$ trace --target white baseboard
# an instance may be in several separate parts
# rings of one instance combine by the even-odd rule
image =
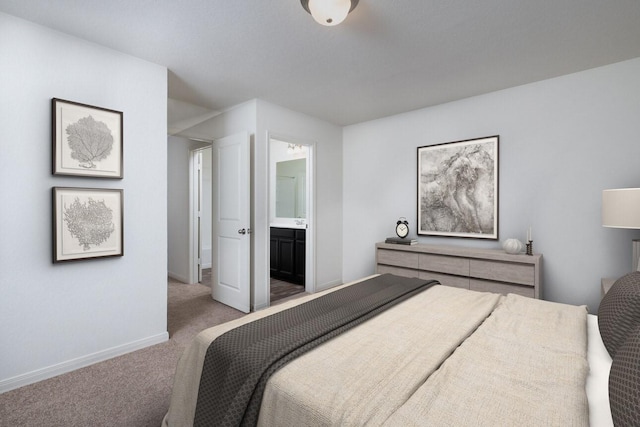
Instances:
[[[211,247],[203,247],[202,249],[202,253],[201,258],[202,268],[211,268],[212,266],[212,251]]]
[[[179,274],[169,271],[168,274],[169,277],[173,279],[177,280],[183,283],[189,283],[189,278]]]
[[[259,311],[268,307],[267,303],[265,301],[265,303],[257,305],[252,308],[252,311]]]
[[[330,288],[343,284],[344,283],[340,280],[335,280],[333,281],[317,285],[315,291],[318,292],[323,291]]]
[[[111,348],[57,364],[36,370],[0,381],[0,393],[2,393],[66,373],[84,367],[109,359],[147,347],[165,342],[169,339],[168,331],[160,334],[129,343]]]

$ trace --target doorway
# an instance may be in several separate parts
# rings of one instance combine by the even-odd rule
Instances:
[[[314,281],[313,244],[314,240],[313,223],[313,144],[285,137],[269,134],[269,222],[270,304],[303,292],[313,292]]]
[[[191,283],[197,282],[211,288],[212,218],[212,147],[210,145],[190,150],[190,212],[191,246],[190,251],[192,252],[190,269]]]
[[[214,140],[211,144],[191,150],[190,163],[190,244],[189,250],[191,284],[197,281],[205,284],[203,279],[210,277],[209,284],[213,299],[244,312],[250,312],[250,248],[250,214],[251,210],[250,193],[250,138],[248,132],[242,132]]]

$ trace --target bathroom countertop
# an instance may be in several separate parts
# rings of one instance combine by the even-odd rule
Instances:
[[[282,223],[278,222],[280,223],[272,223],[271,222],[270,227],[281,228],[300,229],[306,229],[306,224],[296,225],[298,224],[292,223]]]

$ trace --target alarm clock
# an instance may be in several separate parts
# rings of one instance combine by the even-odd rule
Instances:
[[[403,217],[401,217],[397,222],[395,230],[396,230],[396,234],[401,238],[405,238],[409,233],[408,221]]]

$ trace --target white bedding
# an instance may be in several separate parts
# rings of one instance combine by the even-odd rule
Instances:
[[[490,316],[438,366],[441,359],[433,350],[448,342],[453,335],[449,327],[474,318],[472,313],[481,301],[472,298],[499,297],[494,294],[436,286],[396,307],[402,311],[392,309],[339,337],[291,362],[272,377],[264,393],[259,425],[264,427],[294,425],[307,427],[328,426],[475,426],[589,426],[585,383],[588,372],[586,311],[584,306],[576,307],[512,295],[501,297]],[[444,328],[444,334],[432,336],[435,329]],[[442,301],[434,313],[433,299]],[[416,305],[405,311],[402,306],[408,303]],[[404,318],[402,324],[396,325],[398,314]],[[395,344],[385,345],[397,335]],[[368,343],[362,343],[377,335]]]
[[[391,418],[432,375],[461,343],[478,328],[499,302],[499,294],[471,292],[451,287],[435,286],[386,311],[287,364],[271,377],[264,392],[258,427],[285,426],[309,427],[330,426],[391,426],[408,425],[406,421],[394,422]]]
[[[379,363],[375,354],[383,352],[379,345],[374,355],[357,349],[354,343],[371,340],[376,331],[366,330],[376,325],[370,321],[347,333],[345,337],[334,338],[338,343],[342,340],[348,339],[350,335],[357,339],[343,346],[327,343],[321,347],[328,347],[333,351],[322,353],[314,350],[291,363],[273,376],[269,382],[263,401],[264,415],[261,410],[261,419],[262,425],[273,425],[269,422],[276,420],[280,421],[290,416],[295,417],[295,413],[287,413],[292,406],[298,409],[324,411],[316,413],[317,419],[326,420],[328,425],[339,425],[341,417],[348,413],[360,420],[367,419],[372,421],[380,416],[388,416],[397,409],[403,394],[411,393],[425,383],[425,378],[416,380],[417,375],[428,375],[423,372],[417,374],[414,369],[395,372],[391,377],[400,379],[399,383],[393,385],[391,390],[400,390],[396,387],[407,388],[399,393],[383,393],[383,399],[374,404],[367,399],[360,399],[358,388],[353,389],[341,387],[336,391],[334,385],[344,379],[335,361],[342,358],[356,374],[353,381],[361,382],[370,379],[365,377],[372,374],[357,373],[360,367],[364,368],[372,363]],[[610,412],[608,408],[607,388],[609,367],[611,362],[601,341],[594,315],[590,316],[586,326],[584,320],[586,316],[583,314],[581,328],[579,323],[572,322],[577,326],[562,332],[553,340],[558,343],[565,343],[568,338],[566,333],[580,337],[575,345],[577,351],[581,346],[583,357],[576,353],[577,359],[565,365],[570,366],[584,366],[580,368],[575,368],[583,371],[581,386],[576,389],[580,377],[570,379],[577,398],[576,405],[584,407],[584,417],[574,417],[585,419],[574,425],[586,425],[586,401],[589,400],[589,425],[594,426],[608,426],[612,425]],[[177,370],[170,411],[162,424],[165,426],[186,426],[192,420],[200,373],[202,369],[202,359],[208,345],[215,337],[235,326],[296,304],[299,302],[292,302],[282,306],[278,306],[246,316],[234,322],[204,331],[196,339],[190,348],[183,356]],[[428,348],[420,349],[424,338],[435,338],[417,335],[417,337],[405,336],[396,336],[414,328],[406,326],[391,334],[391,338],[396,337],[400,340],[399,345],[409,339],[415,339],[415,355],[400,353],[391,358],[397,362],[403,358],[418,358],[423,367],[435,363],[434,368],[439,363],[436,359],[432,359],[430,353],[435,354],[435,348]],[[528,327],[530,332],[526,333],[531,337],[543,336],[543,331],[559,328],[548,327],[547,319],[557,317],[553,315],[543,315]],[[531,357],[527,363],[537,363],[545,357],[550,364],[555,364],[558,360],[552,355],[539,354],[536,362],[536,351],[522,351],[519,358]],[[333,409],[342,407],[344,398],[351,393],[347,400],[352,399],[357,404],[359,409],[339,415],[332,413]],[[452,313],[442,312],[439,319],[442,323],[429,323],[429,326],[441,324],[457,327],[464,326],[461,322],[448,318]],[[382,373],[381,379],[369,381],[370,396],[376,396],[377,381],[386,381],[390,376]],[[324,382],[325,386],[332,389],[320,390],[318,378],[329,377],[334,374],[339,376],[333,380]],[[320,373],[313,371],[312,367],[321,365],[323,360],[330,363],[331,368]],[[420,419],[410,414],[415,412],[411,407],[410,401],[406,411],[399,411],[397,415],[403,417],[402,412],[409,413],[410,418],[419,423]],[[300,392],[311,397],[301,407],[297,401],[301,397]],[[587,346],[590,367],[587,382],[586,391],[584,387],[587,368]],[[381,364],[379,369],[396,369],[397,363],[389,365]],[[569,408],[556,405],[553,410],[561,414]],[[505,405],[499,404],[495,407],[500,411],[510,407],[507,400]],[[394,313],[392,308],[389,313],[381,317],[396,316],[404,316],[404,314]],[[327,397],[323,409],[316,407],[322,400],[322,396]],[[442,289],[445,294],[453,294],[457,291],[452,288]],[[504,394],[502,386],[497,385],[494,394]],[[301,381],[302,376],[306,378],[315,375],[321,375],[312,380]],[[421,333],[433,334],[440,331],[428,329]],[[481,299],[490,304],[491,294],[484,294],[489,300]],[[408,301],[404,303],[410,305],[419,303],[419,299],[412,302]],[[529,379],[522,378],[521,384],[529,384]],[[377,411],[377,407],[388,408],[389,412],[385,409],[381,412]],[[378,330],[387,330],[382,325],[378,325]],[[554,394],[562,395],[567,394],[555,390]],[[313,360],[313,363],[305,365],[305,360]],[[558,350],[563,351],[565,345],[559,345]],[[541,378],[533,379],[534,383],[539,383]],[[316,294],[305,299],[305,300],[320,296]],[[397,317],[389,324],[392,325],[398,321]],[[523,402],[524,412],[529,405]],[[451,351],[443,347],[443,354]],[[548,374],[541,381],[547,383]],[[486,372],[494,372],[493,368],[489,367]],[[535,304],[553,304],[539,301]],[[435,343],[445,343],[436,338]],[[394,351],[392,346],[384,351]],[[484,361],[472,362],[474,366]],[[290,394],[292,390],[296,390],[295,395]],[[472,398],[467,396],[467,401],[471,402]],[[484,379],[491,381],[490,375]],[[304,417],[308,418],[309,413],[305,413]],[[466,425],[478,425],[472,422]],[[540,362],[545,367],[548,363]],[[308,391],[299,390],[306,387]],[[337,424],[335,416],[339,416]],[[529,298],[524,298],[525,304]],[[458,314],[458,320],[463,316]],[[442,333],[449,334],[444,329]],[[351,425],[361,425],[356,422]],[[421,403],[418,407],[425,407]],[[522,316],[526,319],[531,316]],[[470,292],[470,295],[478,293]],[[509,318],[505,318],[509,324]],[[377,348],[374,342],[373,348]],[[434,294],[440,293],[430,291]],[[455,373],[456,369],[450,371]],[[362,333],[358,332],[359,327]],[[583,397],[579,398],[580,393]],[[269,407],[268,411],[265,405]]]
[[[598,327],[597,316],[592,315],[588,315],[587,319],[588,329],[588,358],[590,370],[587,380],[586,389],[589,402],[589,412],[590,426],[595,427],[613,427],[613,423],[609,404],[608,389],[608,379],[612,361],[601,339]]]

